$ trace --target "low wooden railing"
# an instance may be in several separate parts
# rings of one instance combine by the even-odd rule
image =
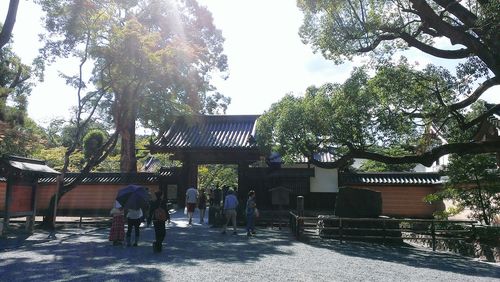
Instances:
[[[393,242],[405,240],[425,241],[429,243],[435,251],[438,241],[453,240],[472,242],[476,238],[475,229],[476,221],[462,221],[419,219],[368,218],[346,218],[327,215],[321,215],[317,217],[311,217],[299,216],[290,211],[290,229],[298,240],[313,238],[330,239],[336,239],[342,242],[346,240],[372,240],[384,242]]]

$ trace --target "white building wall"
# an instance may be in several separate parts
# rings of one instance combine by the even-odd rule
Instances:
[[[310,192],[316,192],[331,193],[335,192],[335,193],[339,191],[338,186],[338,169],[326,169],[315,167],[315,177],[310,177]]]

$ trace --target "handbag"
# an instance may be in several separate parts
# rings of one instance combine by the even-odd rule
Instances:
[[[260,215],[259,211],[256,207],[254,210],[255,217],[257,217],[257,219]]]

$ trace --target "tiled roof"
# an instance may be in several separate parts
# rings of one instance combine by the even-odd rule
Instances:
[[[166,132],[160,138],[156,139],[151,147],[153,151],[157,150],[180,149],[255,149],[256,145],[254,141],[255,126],[258,115],[206,115],[204,116],[196,116],[191,120],[184,117],[178,118]]]
[[[314,159],[320,162],[324,163],[328,163],[333,162],[337,160],[335,156],[332,154],[327,152],[324,152],[320,153],[316,153],[313,155]]]
[[[498,127],[496,128],[500,129],[500,120],[498,115],[493,115],[487,118],[488,122],[492,124],[492,125]]]
[[[437,173],[404,173],[390,172],[388,173],[339,173],[339,179],[342,185],[351,185],[360,184],[381,185],[381,184],[388,185],[402,185],[400,184],[409,185],[407,184],[416,185],[437,185],[442,183],[441,176]]]
[[[35,175],[39,176],[46,175],[57,175],[61,173],[47,166],[45,161],[35,159],[31,159],[17,156],[12,156],[6,155],[1,158],[0,163],[0,168],[3,169],[22,171],[26,173]]]
[[[324,163],[329,163],[333,162],[337,160],[335,156],[332,154],[328,152],[322,152],[318,153],[314,153],[313,155],[313,158],[317,161]],[[308,158],[304,156],[299,156],[301,157],[297,157],[295,161],[297,163],[307,163],[309,162]]]
[[[500,110],[496,110],[492,115],[487,118],[488,122],[490,123],[498,129],[500,129]],[[494,104],[488,104],[488,102],[485,106],[487,110],[491,110],[494,107],[498,105]]]
[[[132,183],[141,184],[153,184],[158,183],[158,174],[154,173],[90,173],[80,182],[83,184],[128,184]],[[57,178],[53,176],[49,177],[43,177],[39,179],[39,183],[43,183],[47,184],[51,183],[55,183]],[[68,183],[74,180],[78,175],[78,173],[66,173],[65,176],[64,182]]]

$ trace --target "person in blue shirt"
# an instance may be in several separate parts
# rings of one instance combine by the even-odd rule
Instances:
[[[224,200],[224,214],[226,218],[226,221],[224,225],[223,224],[223,229],[222,234],[226,233],[227,226],[230,220],[232,221],[233,227],[233,235],[237,235],[236,217],[237,213],[236,208],[237,210],[238,204],[239,204],[236,196],[234,190],[229,190],[227,195]]]

